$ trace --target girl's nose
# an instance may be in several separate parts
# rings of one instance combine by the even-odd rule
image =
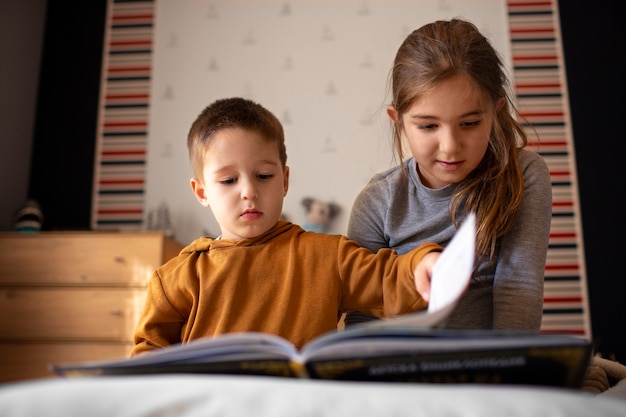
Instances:
[[[453,154],[459,150],[461,143],[459,139],[460,136],[456,130],[451,128],[449,129],[443,129],[440,136],[439,141],[439,149],[445,154]]]

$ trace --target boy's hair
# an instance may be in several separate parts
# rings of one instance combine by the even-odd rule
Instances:
[[[282,165],[286,166],[287,158],[283,126],[274,114],[259,104],[247,99],[236,97],[215,100],[202,111],[193,123],[188,133],[187,142],[189,157],[194,176],[202,180],[205,151],[213,135],[222,130],[230,128],[239,128],[259,133],[267,142],[276,143]]]

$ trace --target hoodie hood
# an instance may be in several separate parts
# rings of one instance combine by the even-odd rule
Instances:
[[[263,244],[271,240],[280,235],[285,233],[293,228],[299,228],[303,233],[304,231],[301,227],[290,222],[280,220],[270,230],[256,237],[247,239],[235,240],[231,240],[217,239],[209,237],[201,237],[195,240],[181,251],[180,253],[191,253],[195,252],[208,251],[211,249],[232,247],[239,246],[250,246]]]

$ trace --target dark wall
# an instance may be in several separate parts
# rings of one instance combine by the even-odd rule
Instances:
[[[93,170],[101,69],[106,10],[106,0],[48,0],[44,43],[36,119],[28,194],[41,204],[44,215],[44,230],[59,229],[86,229],[90,227]]]
[[[30,173],[36,109],[46,13],[46,0],[25,0],[13,1],[1,0],[0,6],[0,159],[0,231],[9,231],[14,229],[15,215],[27,200],[28,184]]]
[[[559,5],[574,137],[578,176],[593,337],[598,350],[626,364],[626,277],[622,271],[626,232],[625,221],[624,184],[625,104],[624,21],[626,21],[625,4],[622,0],[600,0],[592,2],[561,1]],[[29,195],[38,199],[44,208],[44,229],[88,229],[90,222],[93,165],[106,1],[49,0]]]
[[[624,126],[626,119],[626,67],[624,39],[624,28],[626,16],[626,3],[622,0],[602,0],[593,2],[559,1],[561,24],[577,165],[586,264],[592,322],[592,330],[597,349],[615,354],[621,363],[626,363],[626,276],[622,262],[626,254],[626,206],[624,202],[625,174],[624,150],[626,142],[626,130]]]

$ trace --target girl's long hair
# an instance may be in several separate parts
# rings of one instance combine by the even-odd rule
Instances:
[[[437,21],[417,29],[408,36],[397,51],[391,75],[392,104],[400,116],[394,126],[394,150],[399,163],[404,159],[402,140],[402,116],[418,97],[453,75],[462,74],[469,76],[481,92],[485,93],[492,101],[496,112],[487,150],[481,162],[468,177],[459,184],[450,206],[450,214],[453,221],[458,226],[457,213],[476,212],[477,226],[477,254],[481,257],[488,257],[491,264],[496,259],[498,239],[512,228],[522,200],[524,181],[518,162],[517,149],[527,145],[527,137],[521,124],[513,117],[512,110],[518,117],[518,112],[507,91],[507,77],[499,54],[472,23],[459,19],[447,21]],[[496,103],[503,98],[505,104],[498,109]]]

